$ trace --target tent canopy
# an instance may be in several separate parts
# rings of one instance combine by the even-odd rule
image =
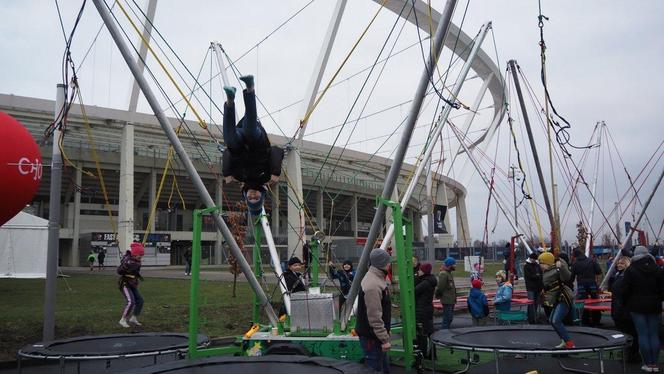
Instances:
[[[48,221],[39,217],[24,212],[20,212],[1,227],[0,228],[0,278],[45,278],[46,274],[47,242],[48,242]]]

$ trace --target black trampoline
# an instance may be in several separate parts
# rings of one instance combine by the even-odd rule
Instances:
[[[27,345],[19,350],[18,357],[19,373],[21,369],[21,360],[25,358],[48,360],[59,360],[62,372],[67,361],[76,361],[80,370],[80,361],[91,360],[106,360],[109,367],[111,360],[129,358],[146,357],[153,356],[155,364],[158,356],[170,354],[180,355],[188,350],[188,334],[178,333],[137,333],[135,334],[119,334],[95,336],[86,336]],[[209,337],[202,335],[198,335],[197,346],[202,347],[209,345]]]
[[[624,349],[631,341],[631,337],[620,332],[593,328],[579,327],[567,327],[576,347],[572,349],[558,349],[554,348],[561,340],[551,326],[527,325],[517,326],[495,326],[442,330],[436,332],[431,336],[432,342],[438,346],[467,351],[469,358],[472,351],[493,352],[496,360],[496,372],[499,372],[498,353],[557,355],[562,354],[596,353],[599,361],[600,372],[604,372],[603,360],[605,352]],[[586,373],[590,372],[564,367],[559,360],[559,365],[565,370]],[[467,365],[460,373],[468,371],[470,364],[469,359]],[[623,373],[625,370],[624,351],[623,353]]]
[[[296,374],[332,374],[371,373],[375,372],[361,364],[353,362],[337,360],[329,358],[287,355],[270,355],[257,357],[237,356],[223,356],[193,360],[183,360],[126,371],[125,374],[189,373],[204,374],[209,373],[240,374],[279,374],[283,373]]]

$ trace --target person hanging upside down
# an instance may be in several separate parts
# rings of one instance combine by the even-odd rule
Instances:
[[[236,91],[236,87],[224,86],[227,99],[224,105],[223,134],[227,150],[223,155],[222,171],[227,184],[235,180],[243,183],[242,193],[252,216],[257,216],[261,214],[267,184],[277,182],[281,173],[281,165],[284,155],[282,148],[271,145],[266,132],[257,117],[256,102],[254,87],[254,77],[250,74],[239,78],[245,83],[246,87],[243,91],[243,97],[245,105],[245,114],[236,125],[234,100]]]

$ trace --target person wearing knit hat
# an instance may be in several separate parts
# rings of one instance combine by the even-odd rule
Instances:
[[[117,269],[117,274],[120,276],[118,284],[121,292],[127,301],[127,303],[123,311],[121,318],[118,323],[125,328],[130,328],[129,323],[140,326],[142,324],[136,319],[141,313],[144,302],[144,299],[138,290],[139,280],[143,279],[140,273],[142,258],[144,254],[144,247],[142,243],[135,241],[130,246],[129,255],[123,258],[120,265]]]
[[[338,280],[340,289],[339,300],[339,309],[340,311],[345,302],[355,276],[355,271],[351,260],[347,259],[342,264],[341,269],[337,269],[334,263],[331,260],[328,264],[329,268],[329,274],[330,278]]]
[[[298,292],[306,292],[306,284],[304,279],[302,276],[303,263],[298,257],[294,256],[287,261],[288,268],[282,272],[282,278],[286,286],[287,292],[290,294]],[[282,303],[279,310],[279,317],[284,316],[287,312],[286,305]]]
[[[227,183],[238,181],[243,183],[242,193],[251,215],[257,217],[262,211],[263,203],[266,192],[265,185],[269,183],[275,183],[279,180],[284,153],[282,149],[271,145],[267,134],[257,116],[254,76],[250,75],[240,77],[246,86],[243,95],[245,107],[245,114],[236,125],[235,120],[235,107],[234,103],[236,88],[229,86],[223,86],[227,99],[224,105],[223,128],[223,135],[226,148],[223,152],[222,163],[222,173]]]
[[[471,289],[467,301],[468,309],[471,315],[473,323],[473,326],[482,326],[486,325],[489,313],[489,308],[488,301],[485,294],[481,289],[482,285],[482,279],[475,279],[471,281]]]
[[[359,338],[361,347],[364,353],[364,363],[375,371],[385,373],[389,372],[389,361],[387,352],[391,347],[390,339],[391,317],[391,302],[390,295],[386,280],[388,266],[391,260],[390,256],[384,249],[376,248],[370,252],[370,267],[362,280],[358,299],[355,331]]]
[[[538,257],[537,253],[533,251],[529,255],[524,266],[524,276],[527,295],[528,299],[534,303],[528,305],[527,310],[528,320],[530,324],[536,324],[538,319],[538,312],[541,301],[540,294],[543,289],[542,280],[542,271],[537,261]]]
[[[449,329],[453,320],[454,306],[457,300],[457,292],[452,271],[455,271],[456,259],[449,257],[444,260],[438,280],[437,286],[434,297],[439,298],[443,308],[442,323],[442,329]]]
[[[659,372],[658,362],[660,347],[660,342],[658,334],[659,322],[661,316],[664,291],[664,274],[656,263],[654,258],[645,246],[637,246],[632,257],[630,266],[625,270],[622,290],[621,294],[625,308],[630,314],[637,332],[639,347],[643,361],[642,370],[646,372]]]
[[[556,261],[554,256],[549,252],[544,252],[538,257],[542,273],[544,291],[543,302],[544,306],[550,308],[551,312],[549,320],[553,328],[562,340],[560,344],[554,347],[557,349],[570,349],[575,347],[570,335],[564,325],[563,320],[570,311],[574,301],[574,296],[572,290],[565,284],[571,277],[571,273],[567,265],[561,260]]]
[[[431,350],[432,346],[429,339],[430,335],[434,332],[433,315],[434,311],[433,304],[433,298],[437,283],[436,275],[431,274],[432,268],[431,263],[419,263],[418,278],[418,282],[414,289],[415,297],[415,308],[416,322],[419,327],[416,332],[416,341],[418,346],[423,353],[424,357],[427,358],[431,356]]]
[[[493,302],[496,310],[503,311],[511,311],[511,303],[513,291],[513,287],[511,283],[507,277],[507,273],[503,270],[499,270],[495,275],[495,279],[498,286]]]

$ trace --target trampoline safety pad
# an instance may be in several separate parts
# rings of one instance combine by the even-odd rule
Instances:
[[[188,335],[180,333],[140,333],[136,334],[119,334],[96,336],[88,336],[38,343],[25,346],[18,351],[19,356],[29,358],[77,360],[94,359],[108,359],[122,357],[135,357],[165,354],[177,351],[186,351],[188,347]],[[209,338],[203,335],[198,335],[198,346],[206,346],[209,342]]]
[[[171,374],[186,373],[206,374],[211,373],[238,374],[276,374],[280,373],[299,374],[354,374],[373,373],[373,371],[358,363],[321,357],[315,357],[284,355],[270,355],[257,357],[237,356],[222,356],[192,360],[182,360],[126,371],[125,374],[148,374],[167,373]]]
[[[561,339],[556,333],[551,326],[527,325],[517,326],[496,326],[441,330],[434,333],[431,337],[436,345],[468,350],[489,351],[531,352],[535,351],[548,352],[552,351],[561,352],[581,352],[618,349],[626,345],[631,341],[631,337],[620,332],[593,328],[579,327],[567,327],[576,347],[572,349],[558,350],[553,348],[560,343]]]

